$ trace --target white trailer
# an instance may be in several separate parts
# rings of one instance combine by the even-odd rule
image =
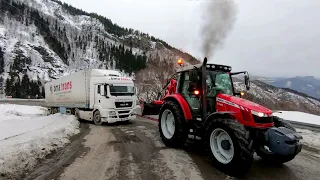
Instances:
[[[128,121],[136,118],[135,112],[139,111],[140,105],[136,94],[136,90],[132,78],[122,77],[118,71],[112,70],[89,69],[73,73],[56,80],[54,80],[45,84],[45,101],[50,113],[56,113],[64,111],[67,113],[73,114],[80,119],[92,121],[97,125],[101,125],[103,121],[110,123],[121,121]]]

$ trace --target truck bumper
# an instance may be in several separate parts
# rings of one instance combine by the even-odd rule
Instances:
[[[102,122],[112,123],[117,122],[132,120],[136,119],[136,116],[134,112],[134,109],[124,109],[118,110],[112,109],[108,109],[101,112],[101,118]]]
[[[112,123],[124,121],[132,120],[136,119],[136,115],[132,115],[124,118],[110,118],[104,117],[100,118],[102,119],[102,122]]]

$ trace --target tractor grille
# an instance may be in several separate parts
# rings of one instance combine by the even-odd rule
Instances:
[[[270,117],[259,117],[255,115],[253,115],[253,116],[255,123],[272,123],[273,121],[273,117],[272,116]]]
[[[132,101],[130,102],[115,102],[115,104],[116,108],[123,108],[128,107],[132,107],[133,102]]]

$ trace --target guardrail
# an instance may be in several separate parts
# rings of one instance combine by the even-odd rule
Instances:
[[[320,125],[318,125],[306,123],[299,122],[286,120],[286,121],[291,123],[293,127],[303,129],[307,129],[313,131],[320,132]]]
[[[11,98],[13,99],[9,98],[3,98],[5,99],[0,99],[0,104],[16,104],[21,105],[38,106],[45,106],[45,99],[21,99]]]

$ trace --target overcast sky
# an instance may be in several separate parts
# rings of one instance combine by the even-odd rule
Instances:
[[[214,58],[208,60],[211,62],[232,65],[234,70],[248,70],[252,74],[266,76],[287,76],[308,75],[320,77],[320,0],[309,0],[305,1],[299,0],[235,0],[238,8],[237,20],[233,29],[225,41],[223,47],[216,51]],[[198,58],[204,59],[201,49],[201,41],[199,33],[201,14],[203,7],[207,0],[62,0],[65,2],[89,12],[95,12],[108,18],[119,25],[124,27],[136,29],[162,39],[177,48],[182,49]]]

